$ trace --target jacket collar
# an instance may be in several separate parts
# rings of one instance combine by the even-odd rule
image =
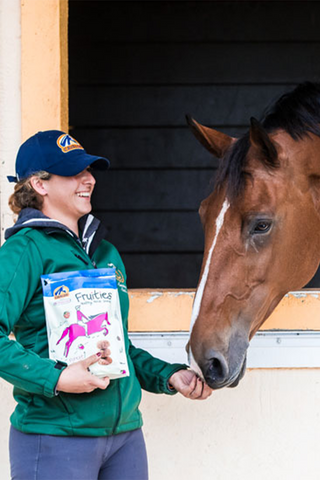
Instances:
[[[31,208],[26,208],[21,211],[15,224],[5,231],[5,238],[6,240],[22,229],[27,228],[41,228],[48,234],[63,231],[72,237],[77,241],[81,243],[83,247],[89,256],[92,256],[100,242],[106,235],[106,229],[101,224],[99,220],[90,214],[86,215],[79,220],[79,235],[80,239],[69,229],[64,225],[58,221],[45,216],[41,211]]]

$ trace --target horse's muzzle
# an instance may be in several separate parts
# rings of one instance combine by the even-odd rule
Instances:
[[[211,349],[209,361],[208,359],[205,364],[201,365],[201,369],[203,373],[204,378],[209,387],[213,389],[218,389],[226,387],[233,387],[237,386],[240,380],[244,375],[246,367],[246,354],[243,358],[243,361],[238,364],[237,368],[231,368],[223,354],[222,354]]]

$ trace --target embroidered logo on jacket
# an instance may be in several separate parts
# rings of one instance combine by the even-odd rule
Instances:
[[[116,271],[116,278],[119,283],[125,283],[125,281],[123,273],[118,269]]]
[[[125,283],[125,279],[124,275],[119,268],[118,270],[117,268],[113,263],[109,263],[108,266],[116,269],[115,276],[116,274],[116,278],[119,287],[122,291],[127,292],[127,287]]]

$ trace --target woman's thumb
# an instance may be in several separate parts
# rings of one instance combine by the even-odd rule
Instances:
[[[100,352],[96,353],[98,354],[94,354],[90,356],[84,360],[82,362],[85,368],[87,368],[91,365],[92,365],[98,361],[100,361],[99,360],[101,356]]]

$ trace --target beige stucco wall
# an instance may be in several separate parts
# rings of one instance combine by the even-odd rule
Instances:
[[[171,398],[146,395],[143,400],[142,406],[145,422],[145,432],[150,460],[151,480],[199,479],[206,480],[316,480],[320,478],[319,458],[320,372],[315,370],[256,370],[247,373],[241,384],[234,390],[227,389],[215,392],[205,403],[193,402],[179,397]]]
[[[144,428],[150,467],[150,480],[177,480],[184,479],[219,480],[319,480],[319,456],[320,430],[320,372],[316,370],[255,370],[248,372],[237,388],[214,392],[210,399],[204,402],[191,401],[179,396],[171,397],[144,393],[141,407],[144,418]],[[7,441],[8,431],[8,417],[13,407],[9,385],[0,382],[1,407],[0,414],[0,480],[9,480],[9,471]]]
[[[21,103],[20,80],[21,65],[20,18],[20,0],[0,0],[0,242],[3,241],[4,233],[5,229],[12,224],[12,214],[8,206],[8,198],[13,190],[12,184],[7,181],[7,175],[14,175],[14,163],[17,150],[21,142]]]

